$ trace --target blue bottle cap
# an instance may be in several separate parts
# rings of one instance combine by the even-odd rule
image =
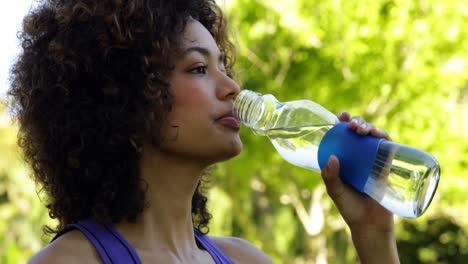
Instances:
[[[325,167],[328,160],[331,155],[335,155],[338,159],[340,163],[339,175],[342,180],[356,189],[361,192],[364,192],[364,187],[373,167],[379,145],[383,139],[370,136],[365,136],[357,134],[356,132],[348,127],[348,122],[340,122],[330,129],[325,135],[320,143],[318,151],[318,159],[321,170]]]

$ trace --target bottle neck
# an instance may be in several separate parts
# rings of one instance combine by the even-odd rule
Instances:
[[[260,120],[264,110],[262,106],[263,100],[262,95],[248,90],[242,90],[238,95],[235,101],[235,114],[239,119],[242,122],[247,126],[250,127],[254,126],[257,121]]]

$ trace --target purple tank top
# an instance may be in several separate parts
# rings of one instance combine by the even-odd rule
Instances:
[[[68,225],[53,238],[51,242],[69,231],[76,229],[80,230],[90,241],[96,249],[104,264],[118,263],[127,264],[131,263],[140,264],[142,263],[136,252],[133,248],[123,237],[117,230],[110,225],[97,223],[94,219],[90,218],[79,222],[80,223]],[[205,235],[195,228],[194,227],[195,239],[211,256],[216,264],[235,264],[220,248]]]

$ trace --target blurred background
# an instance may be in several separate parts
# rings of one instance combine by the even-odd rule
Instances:
[[[281,101],[304,99],[312,100],[335,112],[347,110],[386,130],[396,142],[414,146],[433,154],[440,162],[442,174],[438,190],[428,211],[420,218],[410,220],[396,217],[398,249],[402,263],[468,263],[468,205],[466,201],[468,186],[468,2],[457,0],[377,0],[373,1],[351,0],[218,0],[229,19],[231,34],[238,49],[237,78],[243,88],[273,94]],[[254,136],[245,126],[240,133],[244,143],[244,152],[235,159],[217,166],[210,183],[209,204],[214,217],[210,229],[210,235],[240,236],[251,241],[267,253],[278,263],[357,263],[358,259],[351,242],[349,231],[328,197],[319,174],[289,164],[278,155],[267,138]],[[17,129],[8,112],[6,92],[8,85],[8,69],[18,53],[16,34],[24,15],[34,3],[30,0],[3,2],[1,11],[0,106],[0,263],[23,263],[51,239],[41,233],[43,224],[55,224],[49,218],[27,169],[16,146]]]

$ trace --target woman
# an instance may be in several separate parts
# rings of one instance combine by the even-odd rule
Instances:
[[[19,142],[39,184],[47,193],[49,214],[59,222],[57,229],[47,228],[47,232],[57,234],[53,241],[31,259],[32,263],[271,263],[270,259],[254,245],[239,238],[209,237],[203,233],[210,219],[206,206],[207,199],[202,191],[203,174],[210,165],[237,156],[243,147],[239,137],[239,122],[232,112],[234,99],[241,89],[231,77],[233,48],[226,35],[225,19],[213,0],[171,1],[143,0],[113,1],[67,0],[48,0],[30,13],[25,19],[22,35],[23,52],[13,69],[13,82],[10,90],[20,127]],[[363,263],[397,263],[398,259],[393,232],[393,216],[371,199],[353,191],[343,184],[337,176],[339,161],[332,156],[322,174],[328,191],[351,230],[354,244]],[[340,120],[350,121],[349,126],[359,133],[388,138],[386,133],[345,112],[339,115]]]

